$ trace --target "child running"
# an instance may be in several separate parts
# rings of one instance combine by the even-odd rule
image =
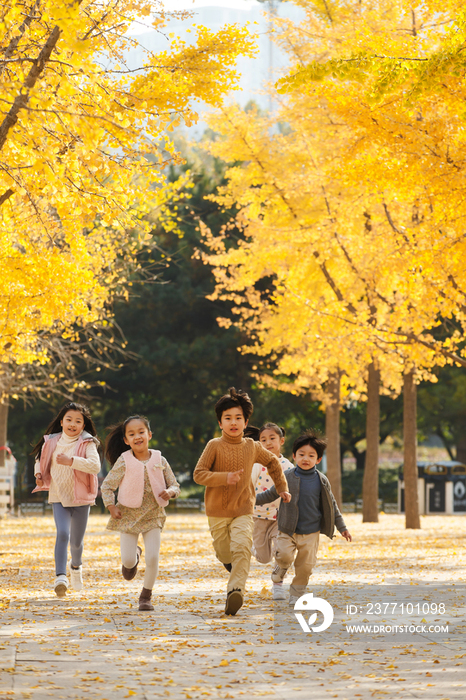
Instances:
[[[139,611],[154,611],[151,601],[152,590],[158,573],[158,563],[162,529],[166,519],[164,508],[172,498],[178,497],[181,489],[167,461],[158,450],[149,449],[148,445],[152,435],[148,419],[140,415],[134,415],[112,428],[106,440],[105,453],[108,460],[113,466],[101,486],[102,498],[111,515],[107,529],[119,531],[123,577],[129,581],[135,577],[142,549],[138,545],[138,536],[142,534],[145,547],[145,570],[143,586],[139,599]],[[118,487],[118,501],[115,506],[114,492]]]
[[[251,555],[254,501],[255,497],[251,476],[253,464],[258,463],[266,467],[282,499],[286,502],[290,497],[280,463],[277,457],[251,438],[244,438],[243,432],[253,411],[253,405],[247,393],[230,387],[229,392],[217,401],[215,409],[222,436],[209,441],[196,466],[194,473],[194,481],[205,486],[205,507],[216,556],[230,573],[228,584],[225,611],[226,615],[234,615],[242,607],[246,581],[249,571]]]
[[[101,468],[100,458],[97,449],[99,442],[96,437],[96,431],[88,408],[81,404],[70,402],[63,407],[46,429],[45,434],[33,449],[32,454],[36,457],[35,470],[36,487],[33,492],[42,491],[49,491],[48,501],[52,506],[57,533],[54,553],[56,576],[54,586],[55,593],[59,597],[65,596],[69,586],[67,575],[67,563],[68,543],[70,543],[71,561],[70,572],[71,586],[76,592],[83,589],[82,567],[83,542],[91,505],[94,505],[98,487],[97,475]]]
[[[292,500],[281,502],[278,513],[278,534],[274,568],[271,576],[273,584],[273,600],[286,600],[286,594],[283,588],[283,580],[289,568],[294,563],[295,574],[290,589],[289,605],[294,606],[296,602],[305,592],[311,574],[316,562],[320,532],[333,539],[335,525],[347,542],[352,540],[331,490],[330,483],[326,476],[316,469],[316,465],[320,463],[328,441],[313,431],[306,431],[293,443],[293,457],[297,466],[285,472]],[[276,500],[279,494],[274,486],[256,496],[256,503],[262,505]]]
[[[271,561],[275,553],[278,532],[277,517],[280,501],[279,497],[276,501],[262,505],[255,505],[253,515],[254,523],[252,552],[258,562],[266,564]],[[281,449],[285,442],[285,429],[271,422],[263,425],[259,432],[259,441],[264,447],[278,458],[284,472],[293,467],[292,463],[281,454]],[[252,478],[256,495],[268,490],[273,484],[267,468],[257,462],[253,467]]]

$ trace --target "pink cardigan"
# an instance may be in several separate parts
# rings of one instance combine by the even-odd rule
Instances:
[[[139,508],[142,504],[144,492],[144,464],[133,455],[132,450],[129,450],[121,454],[125,462],[125,474],[119,486],[118,500],[121,505],[132,508]],[[161,461],[161,452],[157,450],[150,450],[151,456],[149,460],[146,464],[147,471],[154,497],[159,506],[164,507],[170,502],[158,496],[166,487],[163,467]]]
[[[92,504],[97,496],[98,488],[98,480],[97,475],[85,473],[74,468],[74,497],[76,502],[82,502]],[[40,466],[43,482],[43,487],[36,486],[32,493],[40,491],[48,491],[50,487],[51,479],[50,473],[52,460],[52,456],[62,433],[44,435],[44,444],[41,451],[40,458]],[[75,454],[78,457],[85,457],[88,443],[94,440],[98,445],[98,440],[84,430],[78,438]]]

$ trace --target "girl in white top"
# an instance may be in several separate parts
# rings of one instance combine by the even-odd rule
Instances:
[[[269,563],[273,558],[275,553],[276,541],[278,534],[277,516],[280,498],[273,502],[262,506],[255,505],[253,513],[254,523],[252,552],[259,563]],[[281,454],[281,449],[285,442],[285,429],[273,423],[265,423],[259,431],[259,440],[265,448],[277,456],[284,472],[293,467],[292,463]],[[259,464],[254,464],[252,472],[252,478],[256,494],[265,491],[274,484],[266,468]]]
[[[35,470],[36,486],[33,492],[48,491],[57,531],[55,547],[55,568],[56,576],[54,588],[56,595],[62,598],[66,593],[70,584],[66,575],[68,543],[70,543],[71,558],[70,575],[72,589],[79,590],[83,589],[82,569],[83,542],[91,505],[94,505],[98,487],[97,475],[101,467],[97,446],[96,430],[87,407],[75,402],[70,402],[64,406],[47,428],[45,434],[33,449],[32,453],[36,456]]]

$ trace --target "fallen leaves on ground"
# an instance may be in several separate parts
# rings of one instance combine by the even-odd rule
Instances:
[[[136,607],[144,573],[144,557],[136,578],[128,583],[122,579],[118,536],[105,530],[107,516],[91,515],[85,541],[84,572],[85,589],[58,600],[53,591],[53,552],[55,532],[52,516],[12,518],[1,520],[0,579],[3,621],[0,640],[0,697],[40,697],[79,698],[88,693],[98,700],[138,697],[184,698],[262,696],[292,699],[307,698],[311,692],[314,700],[337,694],[340,700],[373,697],[401,698],[422,691],[424,698],[464,699],[461,653],[453,654],[426,639],[422,645],[393,643],[383,648],[363,640],[356,645],[343,639],[330,648],[316,635],[303,635],[297,644],[274,644],[274,609],[270,591],[270,565],[261,565],[252,560],[245,605],[234,618],[223,616],[227,574],[213,553],[205,515],[169,515],[162,537],[159,578],[154,589],[155,613],[140,613]],[[379,524],[362,524],[360,514],[344,515],[355,542],[348,544],[338,536],[332,542],[322,536],[317,564],[309,589],[324,597],[330,591],[344,592],[349,584],[418,584],[426,580],[446,586],[463,582],[466,562],[465,533],[466,520],[458,516],[424,517],[422,531],[405,530],[403,516],[382,514]]]

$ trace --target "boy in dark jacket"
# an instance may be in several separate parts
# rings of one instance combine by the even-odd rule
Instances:
[[[348,531],[331,490],[330,483],[326,476],[315,468],[321,460],[328,441],[312,431],[306,431],[293,443],[293,457],[297,466],[284,472],[288,485],[288,490],[291,494],[291,502],[281,502],[277,519],[279,532],[275,557],[275,565],[272,574],[274,600],[286,600],[286,594],[283,588],[283,580],[287,571],[294,561],[295,575],[290,587],[289,605],[293,605],[304,594],[316,561],[320,532],[333,539],[335,526],[347,541],[352,541],[351,535]],[[275,500],[278,496],[275,486],[256,496],[256,504],[261,505]]]

